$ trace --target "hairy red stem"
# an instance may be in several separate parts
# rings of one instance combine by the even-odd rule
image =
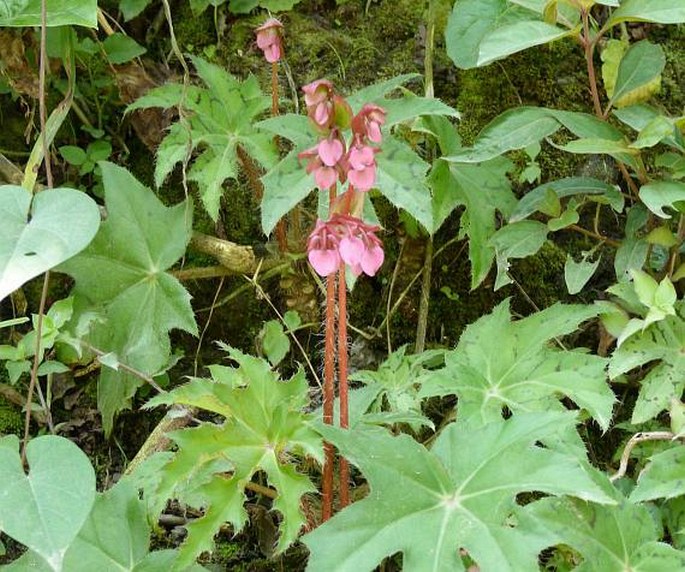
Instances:
[[[325,336],[324,374],[323,393],[323,420],[325,424],[333,425],[334,399],[335,353],[335,299],[336,277],[333,273],[327,279],[326,317]],[[325,443],[324,449],[325,453],[325,460],[322,479],[322,518],[324,522],[332,516],[333,500],[333,479],[334,449],[330,443]]]
[[[347,296],[345,274],[345,264],[341,261],[338,277],[338,376],[339,398],[339,422],[341,428],[349,428],[348,390],[348,377],[347,316]],[[344,508],[350,504],[349,491],[349,466],[347,460],[341,456],[339,460],[339,497],[340,507]]]

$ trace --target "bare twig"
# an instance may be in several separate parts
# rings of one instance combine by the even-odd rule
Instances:
[[[669,431],[654,431],[652,432],[639,432],[632,436],[627,443],[622,454],[618,470],[610,479],[612,482],[624,476],[625,476],[630,456],[633,449],[636,445],[642,442],[656,440],[674,440],[675,434]]]

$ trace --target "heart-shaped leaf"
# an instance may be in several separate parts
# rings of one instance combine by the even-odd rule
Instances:
[[[32,278],[67,260],[85,248],[96,234],[100,220],[99,210],[95,202],[82,192],[72,189],[63,188],[40,192],[34,197],[21,186],[8,185],[0,187],[0,220],[4,221],[0,227],[0,300]]]
[[[29,466],[28,475],[23,470],[16,437],[7,437],[0,440],[0,530],[40,555],[55,570],[61,570],[63,558],[67,548],[78,534],[90,511],[95,498],[95,474],[87,456],[69,440],[54,436],[43,436],[30,441],[26,453]]]

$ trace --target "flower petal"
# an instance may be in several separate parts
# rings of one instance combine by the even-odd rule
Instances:
[[[382,247],[378,245],[373,245],[367,249],[366,249],[361,259],[361,266],[365,274],[373,277],[382,265],[384,260],[384,252]]]
[[[337,182],[337,171],[331,167],[322,166],[317,168],[314,173],[317,186],[322,190],[327,190]]]
[[[338,268],[340,263],[340,258],[336,249],[329,249],[327,250],[311,250],[308,254],[308,260],[316,272],[321,276],[327,276],[335,272]]]
[[[340,256],[345,263],[352,266],[359,264],[364,253],[365,249],[365,245],[361,239],[353,236],[346,236],[340,240],[339,251]]]
[[[344,149],[341,141],[336,138],[331,139],[325,139],[320,142],[318,146],[318,154],[324,165],[332,167],[338,163],[344,152]]]
[[[358,170],[350,170],[348,173],[348,178],[351,184],[359,191],[367,191],[374,186],[376,177],[376,169],[375,164],[371,166]]]

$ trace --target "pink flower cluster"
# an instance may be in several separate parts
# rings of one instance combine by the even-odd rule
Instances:
[[[377,164],[374,155],[380,150],[368,144],[368,141],[379,144],[382,139],[381,128],[385,121],[385,111],[378,106],[371,104],[364,105],[358,114],[350,120],[352,112],[346,101],[334,92],[332,83],[327,80],[318,80],[303,87],[308,114],[315,127],[328,136],[315,146],[299,154],[299,159],[307,159],[307,173],[313,173],[317,186],[322,190],[330,189],[335,183],[348,181],[358,191],[368,191],[375,185]],[[352,142],[347,150],[345,143],[339,131],[349,125],[352,129]]]
[[[256,36],[257,46],[262,50],[266,60],[271,63],[277,62],[283,57],[283,25],[277,18],[269,18],[264,24],[255,30]]]
[[[309,261],[317,273],[322,276],[327,276],[337,271],[340,266],[341,261],[348,265],[355,276],[365,273],[370,276],[374,276],[384,261],[384,252],[380,240],[376,237],[375,233],[379,228],[367,224],[354,216],[342,214],[334,214],[328,222],[318,220],[315,227],[308,240],[307,247]]]
[[[331,201],[330,210],[331,214],[328,221],[318,220],[307,242],[308,259],[315,271],[322,276],[328,276],[336,272],[343,263],[349,266],[355,276],[365,273],[370,276],[376,275],[384,260],[383,246],[375,234],[379,228],[367,224],[355,215],[361,212],[363,201],[362,193],[371,189],[375,185],[377,169],[375,155],[381,150],[371,144],[380,144],[382,140],[381,129],[385,122],[385,111],[377,105],[367,104],[354,116],[350,106],[345,99],[336,93],[331,82],[324,79],[315,81],[303,87],[304,96],[308,115],[314,127],[321,137],[317,145],[300,153],[298,157],[307,161],[306,171],[313,175],[317,186],[322,190],[332,189],[338,183],[349,183],[347,190]],[[348,144],[341,133],[351,127],[352,134]]]

